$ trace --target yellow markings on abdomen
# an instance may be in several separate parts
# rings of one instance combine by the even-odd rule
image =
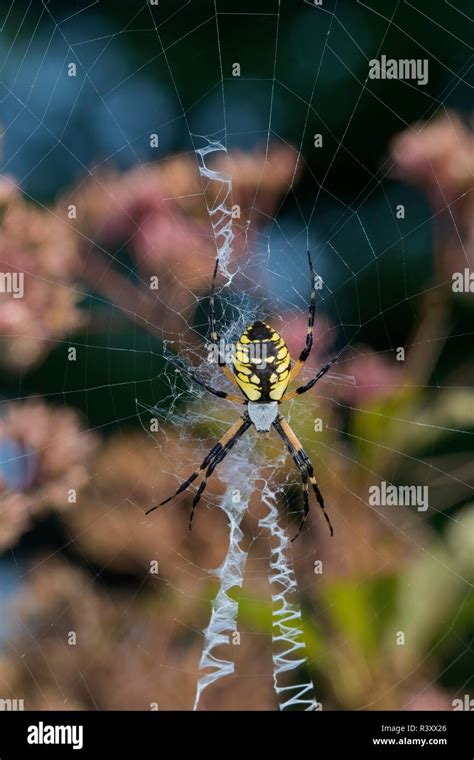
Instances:
[[[239,373],[246,375],[250,375],[252,371],[247,365],[240,362],[236,360],[234,360],[234,364],[235,370]]]
[[[286,389],[288,384],[287,380],[285,380],[275,384],[270,391],[269,396],[271,400],[275,401],[279,401],[282,397]]]
[[[267,324],[262,322],[255,322],[246,329],[237,343],[234,363],[234,373],[239,386],[247,398],[251,401],[267,402],[280,400],[287,388],[291,359],[285,342],[281,336]]]
[[[285,392],[288,384],[289,373],[291,360],[287,345],[281,336],[276,344],[277,351],[274,369],[276,376],[275,381],[271,383],[271,386],[269,394],[271,400],[275,401],[279,401]]]
[[[258,401],[261,397],[262,391],[260,383],[260,377],[255,374],[255,366],[251,359],[254,352],[252,347],[252,343],[244,333],[239,340],[236,346],[235,358],[233,363],[235,376],[238,384],[246,397],[252,401]]]

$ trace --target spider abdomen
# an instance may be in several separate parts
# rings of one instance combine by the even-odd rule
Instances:
[[[267,324],[257,320],[245,330],[237,343],[233,365],[236,379],[239,386],[249,401],[256,402],[262,404],[279,401],[287,388],[291,361],[288,349],[285,342],[281,336]]]

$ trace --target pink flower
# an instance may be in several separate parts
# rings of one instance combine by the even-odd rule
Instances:
[[[77,491],[88,480],[88,468],[97,444],[96,436],[81,430],[77,413],[70,409],[48,407],[42,401],[29,400],[22,402],[10,402],[0,418],[0,486],[3,509],[0,515],[0,548],[10,545],[28,526],[31,513],[38,514],[52,508],[63,510],[74,508],[75,502],[68,499],[71,489]]]

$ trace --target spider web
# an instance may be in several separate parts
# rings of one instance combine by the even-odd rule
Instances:
[[[160,703],[160,707],[205,708],[207,695],[231,677],[243,682],[248,692],[253,682],[271,680],[278,709],[321,709],[319,662],[306,648],[315,617],[327,618],[333,604],[322,596],[313,610],[314,566],[324,558],[324,577],[344,571],[336,559],[339,533],[350,534],[374,575],[393,565],[368,529],[375,512],[380,528],[396,538],[398,552],[429,557],[435,570],[458,584],[452,624],[467,604],[471,588],[469,563],[459,564],[454,551],[435,553],[431,537],[416,526],[427,517],[371,505],[359,483],[387,481],[386,457],[412,467],[418,480],[469,491],[469,482],[443,461],[406,451],[399,440],[372,440],[373,416],[398,422],[408,437],[413,430],[472,436],[472,419],[468,424],[396,417],[390,410],[363,411],[372,431],[351,430],[347,421],[360,409],[352,363],[369,351],[360,340],[376,324],[386,336],[384,355],[392,357],[400,342],[391,317],[402,304],[411,315],[426,289],[442,286],[410,281],[412,244],[418,234],[428,239],[433,219],[427,208],[414,224],[396,218],[397,193],[388,179],[394,164],[390,157],[375,171],[367,155],[354,154],[351,134],[363,118],[366,99],[376,98],[381,116],[388,113],[400,131],[412,122],[393,110],[387,93],[374,88],[367,75],[368,60],[386,52],[395,28],[442,72],[445,84],[436,95],[407,80],[398,84],[420,102],[416,119],[430,122],[457,99],[468,65],[467,45],[460,39],[460,61],[456,71],[410,36],[410,21],[425,11],[410,3],[392,2],[382,10],[376,3],[301,2],[295,15],[293,3],[281,0],[185,2],[159,1],[121,16],[112,30],[96,15],[101,3],[86,4],[68,16],[46,3],[37,14],[29,5],[22,16],[13,1],[2,24],[31,28],[26,46],[14,41],[4,53],[2,85],[8,109],[4,136],[19,135],[5,156],[3,171],[15,174],[27,198],[48,209],[37,197],[37,180],[55,149],[69,156],[74,171],[96,182],[118,212],[129,213],[104,180],[102,170],[109,162],[123,169],[138,165],[146,175],[178,148],[200,176],[194,196],[207,215],[207,230],[196,233],[208,252],[207,280],[210,287],[214,258],[220,259],[216,297],[219,336],[229,346],[256,317],[268,320],[290,343],[289,326],[306,324],[310,286],[305,253],[309,247],[320,280],[315,329],[315,357],[303,371],[305,380],[344,346],[342,359],[315,389],[283,411],[306,449],[318,452],[313,464],[336,532],[330,548],[321,511],[314,504],[299,541],[289,543],[301,516],[300,477],[279,442],[256,442],[252,430],[241,439],[215,473],[225,488],[223,495],[209,486],[195,514],[193,531],[188,538],[185,513],[169,548],[160,534],[161,510],[146,518],[138,492],[148,484],[138,479],[120,501],[135,517],[138,533],[154,533],[157,553],[143,559],[144,565],[165,553],[172,556],[177,574],[156,577],[156,601],[165,607],[173,593],[181,599],[159,652],[146,651],[162,668],[183,671],[194,683],[194,702]],[[215,399],[188,378],[190,369],[215,388],[229,391],[229,383],[208,356],[208,292],[197,244],[184,238],[182,260],[168,264],[154,299],[162,310],[160,322],[114,291],[86,293],[90,312],[108,300],[115,313],[149,335],[148,347],[116,346],[111,325],[107,345],[94,345],[93,331],[84,346],[131,365],[129,416],[111,420],[126,437],[127,423],[138,420],[172,491],[182,479],[176,472],[178,450],[190,474],[210,448],[211,429],[217,439],[239,414],[237,406]],[[271,626],[266,673],[240,672],[233,636],[259,640],[259,633],[241,625],[240,610],[252,597],[252,585],[265,590],[270,604]],[[436,377],[437,345],[457,340],[456,330],[441,323],[437,333],[416,335],[410,348],[429,358],[425,377],[404,378],[407,388],[417,387],[436,408],[450,382]],[[114,135],[104,141],[106,158],[92,165],[84,146],[76,147],[67,130],[76,113],[90,105],[95,111],[94,128]],[[80,235],[137,292],[149,292],[148,271],[85,232]],[[240,217],[235,215],[236,152],[257,152],[261,159]],[[228,546],[206,566],[193,560],[192,541],[202,541],[222,510]],[[155,51],[151,61],[135,53],[135,67],[128,70],[115,51],[118,37],[133,34],[154,39]],[[203,643],[195,669],[177,664],[171,640],[185,628]],[[363,169],[367,179],[351,197],[340,194],[332,181],[332,172],[341,161]],[[70,60],[78,65],[80,83],[64,104],[56,131],[48,117],[62,93],[60,74]],[[444,517],[454,537],[468,524],[467,512],[454,512],[433,489],[428,514]],[[49,63],[59,72],[47,102],[23,74],[27,63],[37,62],[37,81]],[[333,124],[319,106],[321,91],[329,83],[340,103],[339,121]],[[307,159],[308,146],[321,132],[329,159],[318,174]],[[133,376],[134,363],[143,354],[160,359],[160,375]],[[205,598],[209,615],[205,627],[186,618],[186,603]],[[70,403],[75,394],[61,388],[69,367],[44,397]],[[286,66],[289,24],[300,48],[296,70]],[[159,157],[151,160],[143,147],[152,131],[159,135]],[[277,202],[268,204],[267,167],[280,187]],[[22,131],[25,116],[43,138],[33,157],[34,138]],[[154,66],[165,86],[157,93],[144,73]],[[184,300],[171,303],[160,288],[174,288],[177,281]],[[377,16],[377,40],[369,39],[364,19]],[[303,347],[305,332],[298,329],[291,345],[293,357]],[[22,581],[31,577],[45,560],[21,568]],[[374,628],[384,614],[384,600],[372,606]],[[304,425],[307,419],[324,421],[322,436]],[[114,96],[122,91],[130,98],[125,108],[116,110]],[[370,302],[359,296],[369,277],[374,285]],[[93,399],[95,385],[81,382],[76,389]],[[40,23],[49,25],[51,39],[38,41]],[[367,446],[377,448],[381,464],[365,456]],[[196,258],[196,276],[191,265],[181,278],[180,265]],[[79,536],[71,532],[71,541],[86,555]],[[318,651],[318,657],[329,662],[337,647],[332,652]],[[42,637],[24,631],[40,649]],[[294,71],[311,71],[300,84]],[[164,392],[155,398],[153,388],[158,379]],[[212,63],[198,52],[203,49],[213,51]],[[180,225],[170,205],[168,222]],[[364,522],[355,522],[356,508],[365,514]],[[80,530],[93,533],[96,518]],[[90,481],[95,484],[102,474],[92,471]],[[246,46],[246,35],[262,49]],[[385,692],[400,686],[396,676]],[[56,662],[47,661],[54,681]],[[463,10],[452,4],[454,20]],[[141,113],[135,121],[128,116],[135,109]],[[431,686],[426,676],[419,693]],[[339,648],[350,659],[350,645]],[[457,201],[445,201],[448,213]],[[463,238],[452,217],[453,232]],[[138,597],[146,575],[133,593]],[[59,627],[60,614],[49,623]],[[169,494],[152,493],[157,501]],[[295,113],[289,127],[285,116]],[[187,195],[172,198],[187,203]]]

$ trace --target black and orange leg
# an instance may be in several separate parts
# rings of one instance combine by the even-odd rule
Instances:
[[[291,369],[288,382],[291,383],[298,375],[311,352],[313,344],[313,334],[316,304],[316,275],[313,266],[310,251],[307,251],[311,282],[311,294],[308,313],[308,325],[305,345],[298,359]]]
[[[236,442],[252,424],[251,420],[245,412],[245,415],[234,423],[208,453],[201,464],[176,490],[172,495],[168,497],[158,504],[147,510],[146,514],[148,514],[170,501],[178,495],[186,490],[196,479],[200,478],[201,482],[194,497],[192,511],[190,519],[190,528],[195,509],[207,484],[207,480],[214,470],[217,465],[221,462]]]
[[[244,424],[227,442],[216,454],[208,466],[203,479],[200,484],[194,497],[189,522],[189,529],[191,530],[195,510],[206,487],[208,480],[217,466],[220,464],[244,432],[250,427],[252,423],[249,418]]]
[[[225,391],[215,389],[198,378],[194,373],[190,372],[189,374],[192,380],[212,394],[219,398],[221,398],[241,404],[247,404],[247,400],[241,396],[230,394]],[[226,368],[230,372],[226,366],[225,370]]]
[[[304,385],[297,388],[287,393],[281,398],[281,402],[284,402],[304,393],[311,389],[331,368],[341,355],[342,351],[318,371],[315,377],[313,378]]]
[[[314,475],[314,470],[311,462],[298,439],[285,419],[280,415],[273,424],[278,433],[285,443],[294,461],[301,473],[302,477],[303,499],[303,516],[297,534],[293,537],[292,542],[296,539],[300,533],[305,522],[309,511],[308,479],[311,485],[319,505],[329,526],[330,534],[332,537],[334,531],[330,520],[325,508],[324,500]]]

